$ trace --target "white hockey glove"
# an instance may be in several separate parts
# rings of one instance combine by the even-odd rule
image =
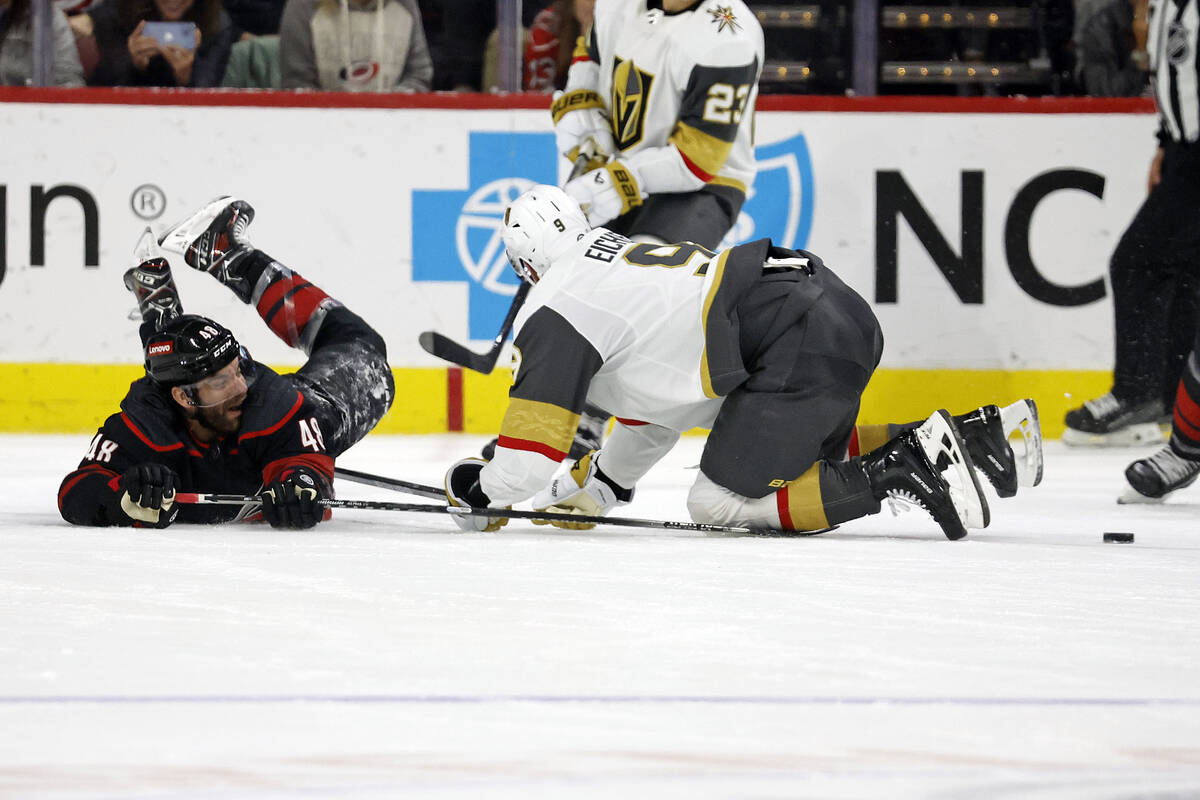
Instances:
[[[645,196],[640,187],[640,178],[634,169],[623,161],[613,161],[600,168],[586,173],[570,181],[563,187],[565,192],[578,202],[591,225],[599,226],[641,205]]]
[[[557,149],[572,163],[583,152],[590,157],[588,169],[593,169],[602,165],[608,157],[617,151],[603,100],[596,91],[588,89],[576,89],[564,92],[557,92],[551,109],[555,132]]]
[[[452,465],[448,470],[445,477],[445,491],[451,506],[484,508],[489,506],[490,500],[480,487],[479,474],[487,462],[479,458],[464,458]],[[495,531],[507,524],[508,518],[493,517],[459,514],[450,514],[456,523],[463,531],[478,532],[490,532]]]
[[[534,510],[591,516],[604,516],[615,506],[628,504],[633,496],[633,490],[619,486],[600,470],[596,458],[598,451],[593,450],[572,465],[568,472],[554,478],[549,485],[535,496],[531,502]],[[535,524],[549,524],[564,529],[583,530],[595,528],[595,522],[539,521],[535,520]]]

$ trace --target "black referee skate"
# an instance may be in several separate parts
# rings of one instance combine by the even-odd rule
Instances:
[[[125,287],[135,295],[143,322],[152,322],[156,330],[161,330],[165,324],[181,314],[183,310],[169,264],[159,250],[151,230],[148,226],[139,238],[134,250],[137,265],[124,272],[123,280]]]
[[[948,539],[957,540],[966,536],[968,527],[986,528],[990,521],[990,513],[965,446],[948,412],[939,410],[917,428],[905,431],[882,447],[860,459],[876,500],[888,501],[894,512],[904,507],[917,506],[927,511],[939,525]],[[955,483],[950,483],[934,465],[942,460]]]
[[[246,229],[254,218],[254,210],[247,202],[228,196],[222,196],[212,201],[192,215],[177,223],[159,237],[159,242],[165,250],[182,255],[186,263],[195,269],[210,273],[228,287],[244,302],[249,303],[254,288],[237,267],[246,255],[254,250],[246,236]]]
[[[1161,503],[1169,494],[1192,485],[1200,475],[1200,461],[1189,459],[1179,455],[1168,445],[1150,457],[1135,461],[1126,468],[1125,476],[1130,486],[1118,500],[1120,504]]]
[[[1138,401],[1125,400],[1109,392],[1102,396],[1088,401],[1082,406],[1068,412],[1065,418],[1066,428],[1061,440],[1066,444],[1076,446],[1132,446],[1162,442],[1164,434],[1161,426],[1164,422],[1169,424],[1169,416],[1163,402],[1157,398]]]

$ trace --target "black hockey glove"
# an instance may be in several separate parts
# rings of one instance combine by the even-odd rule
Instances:
[[[174,502],[179,482],[177,474],[164,464],[146,463],[130,467],[121,477],[118,484],[120,512],[133,524],[145,527],[166,528],[177,518],[179,509]]]
[[[276,528],[307,529],[313,527],[324,518],[326,508],[319,504],[319,500],[327,498],[326,481],[320,474],[306,467],[297,467],[284,473],[281,478],[268,486],[262,493],[263,504],[262,513],[271,526]]]
[[[445,488],[447,497],[453,506],[485,508],[490,505],[490,500],[479,485],[479,473],[487,462],[478,458],[466,458],[455,463],[448,470],[445,477]],[[509,522],[508,518],[453,514],[452,517],[457,525],[465,531],[495,531]]]

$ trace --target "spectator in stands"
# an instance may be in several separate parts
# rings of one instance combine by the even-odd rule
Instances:
[[[89,79],[89,84],[95,86],[215,87],[220,85],[235,35],[235,28],[218,0],[106,0],[90,10],[100,60]],[[144,31],[147,22],[190,22],[195,25],[194,46],[164,45]]]
[[[459,91],[478,91],[484,87],[483,72],[487,39],[497,25],[496,4],[491,0],[442,0],[442,35],[445,44],[442,53],[443,62],[434,66],[438,76],[437,87]],[[529,28],[539,12],[549,4],[549,0],[525,0],[522,4],[522,27]]]
[[[551,92],[565,87],[567,74],[577,40],[591,25],[595,0],[555,0],[552,4],[539,12],[524,35],[522,89],[529,91]],[[501,89],[498,72],[497,31],[493,30],[488,39],[484,68],[483,85],[486,90]]]
[[[1146,19],[1147,0],[1081,0],[1077,8],[1073,38],[1076,55],[1074,74],[1079,90],[1084,94],[1103,97],[1136,96],[1143,94],[1148,88],[1148,55],[1146,49]],[[1141,21],[1135,32],[1135,20]]]
[[[432,89],[433,68],[416,0],[290,0],[284,10],[280,30],[280,63],[283,89],[316,89],[359,92],[423,92]]]
[[[30,0],[0,0],[0,85],[31,85],[33,78],[33,45]],[[74,35],[65,15],[56,8],[49,8],[54,48],[51,80],[55,86],[83,86],[83,75]]]
[[[234,44],[231,50],[222,85],[227,88],[245,88],[278,89],[282,86],[280,67],[280,37],[276,35],[265,35],[257,36],[243,33],[242,39]]]
[[[238,32],[239,38],[244,40],[250,36],[263,36],[278,35],[286,0],[224,0],[223,5]]]

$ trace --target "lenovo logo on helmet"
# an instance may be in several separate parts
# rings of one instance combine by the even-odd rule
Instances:
[[[170,354],[173,350],[173,343],[168,341],[151,344],[148,346],[147,353],[148,356],[157,356]]]

